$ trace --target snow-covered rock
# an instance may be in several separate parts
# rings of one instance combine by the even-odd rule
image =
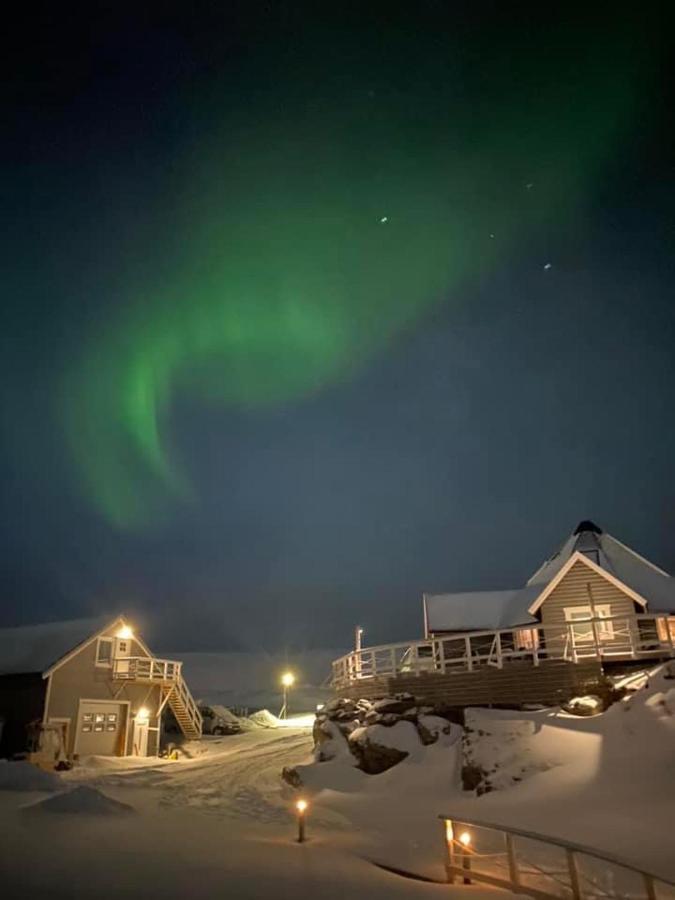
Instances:
[[[25,808],[28,812],[37,813],[79,814],[101,816],[107,816],[128,815],[136,812],[132,806],[112,799],[95,788],[84,785],[80,785],[72,790],[58,794]]]

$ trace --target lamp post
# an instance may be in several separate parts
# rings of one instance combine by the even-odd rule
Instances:
[[[470,875],[471,871],[471,864],[469,852],[469,848],[471,843],[471,836],[466,830],[459,835],[459,842],[462,847],[462,867],[464,872],[463,879],[463,883],[468,886],[472,883]]]
[[[287,672],[281,676],[281,681],[283,692],[283,704],[279,716],[280,719],[286,719],[288,711],[288,696],[290,688],[295,684],[295,677],[293,673]]]
[[[298,836],[297,840],[299,844],[305,842],[305,814],[308,806],[307,801],[303,799],[299,799],[295,805],[297,814],[298,830]]]

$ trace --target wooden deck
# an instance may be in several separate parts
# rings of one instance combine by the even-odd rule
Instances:
[[[507,629],[438,636],[425,640],[366,648],[348,654],[333,662],[333,688],[343,696],[371,698],[406,691],[422,699],[460,705],[536,702],[555,703],[599,687],[603,679],[603,664],[612,661],[636,660],[655,661],[675,656],[667,616],[636,615],[629,617],[591,619],[553,626],[537,625],[527,629]]]

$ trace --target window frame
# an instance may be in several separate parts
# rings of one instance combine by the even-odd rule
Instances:
[[[96,646],[95,663],[96,667],[107,668],[112,668],[113,664],[114,644],[114,639],[111,637],[98,637]],[[110,647],[110,652],[108,660],[102,660],[100,657],[100,648],[102,644],[106,644]]]
[[[564,608],[565,619],[568,624],[574,625],[575,621],[579,624],[589,623],[590,627],[590,635],[589,642],[593,640],[596,633],[599,641],[613,641],[615,637],[613,626],[611,604],[595,604],[593,609],[588,605],[569,607]],[[583,618],[575,618],[574,614],[583,614]],[[597,623],[594,631],[593,623]],[[585,640],[576,636],[576,639]],[[607,619],[611,621],[602,621]]]

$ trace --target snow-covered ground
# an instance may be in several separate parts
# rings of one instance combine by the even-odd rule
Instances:
[[[298,846],[292,812],[293,794],[279,778],[281,767],[307,756],[312,744],[309,728],[260,729],[229,737],[208,739],[186,746],[195,758],[176,761],[104,760],[97,758],[59,778],[58,789],[76,790],[57,810],[49,808],[54,792],[0,790],[0,893],[2,897],[65,898],[88,897],[102,889],[119,898],[214,898],[222,896],[241,898],[291,898],[306,893],[336,900],[365,892],[372,898],[448,897],[448,887],[404,879],[375,867],[355,852],[359,843],[345,838],[354,830],[349,820],[327,806],[312,808],[308,823],[308,843]],[[41,781],[33,783],[19,768],[21,787],[47,786]],[[480,900],[495,892],[476,888],[471,895]],[[117,803],[97,801],[93,790]],[[463,896],[465,892],[459,887],[449,893]],[[133,807],[133,812],[117,808],[117,804]]]
[[[176,760],[91,760],[71,772],[41,780],[20,768],[9,774],[0,763],[0,893],[3,897],[80,898],[104,889],[121,898],[295,897],[300,893],[319,894],[323,900],[366,893],[371,897],[495,897],[492,889],[432,884],[402,878],[376,867],[373,862],[442,880],[444,859],[438,813],[532,828],[612,852],[666,877],[675,876],[670,827],[675,799],[674,685],[660,674],[650,677],[649,687],[597,717],[577,718],[552,710],[528,713],[470,711],[469,751],[498,788],[479,797],[460,789],[461,743],[454,735],[427,748],[411,744],[409,758],[381,775],[369,776],[355,769],[348,754],[301,770],[309,803],[307,844],[294,843],[293,802],[297,795],[279,779],[281,768],[311,762],[312,733],[308,727],[262,728],[185,745],[190,756]],[[43,801],[64,790],[79,790],[50,808]]]

